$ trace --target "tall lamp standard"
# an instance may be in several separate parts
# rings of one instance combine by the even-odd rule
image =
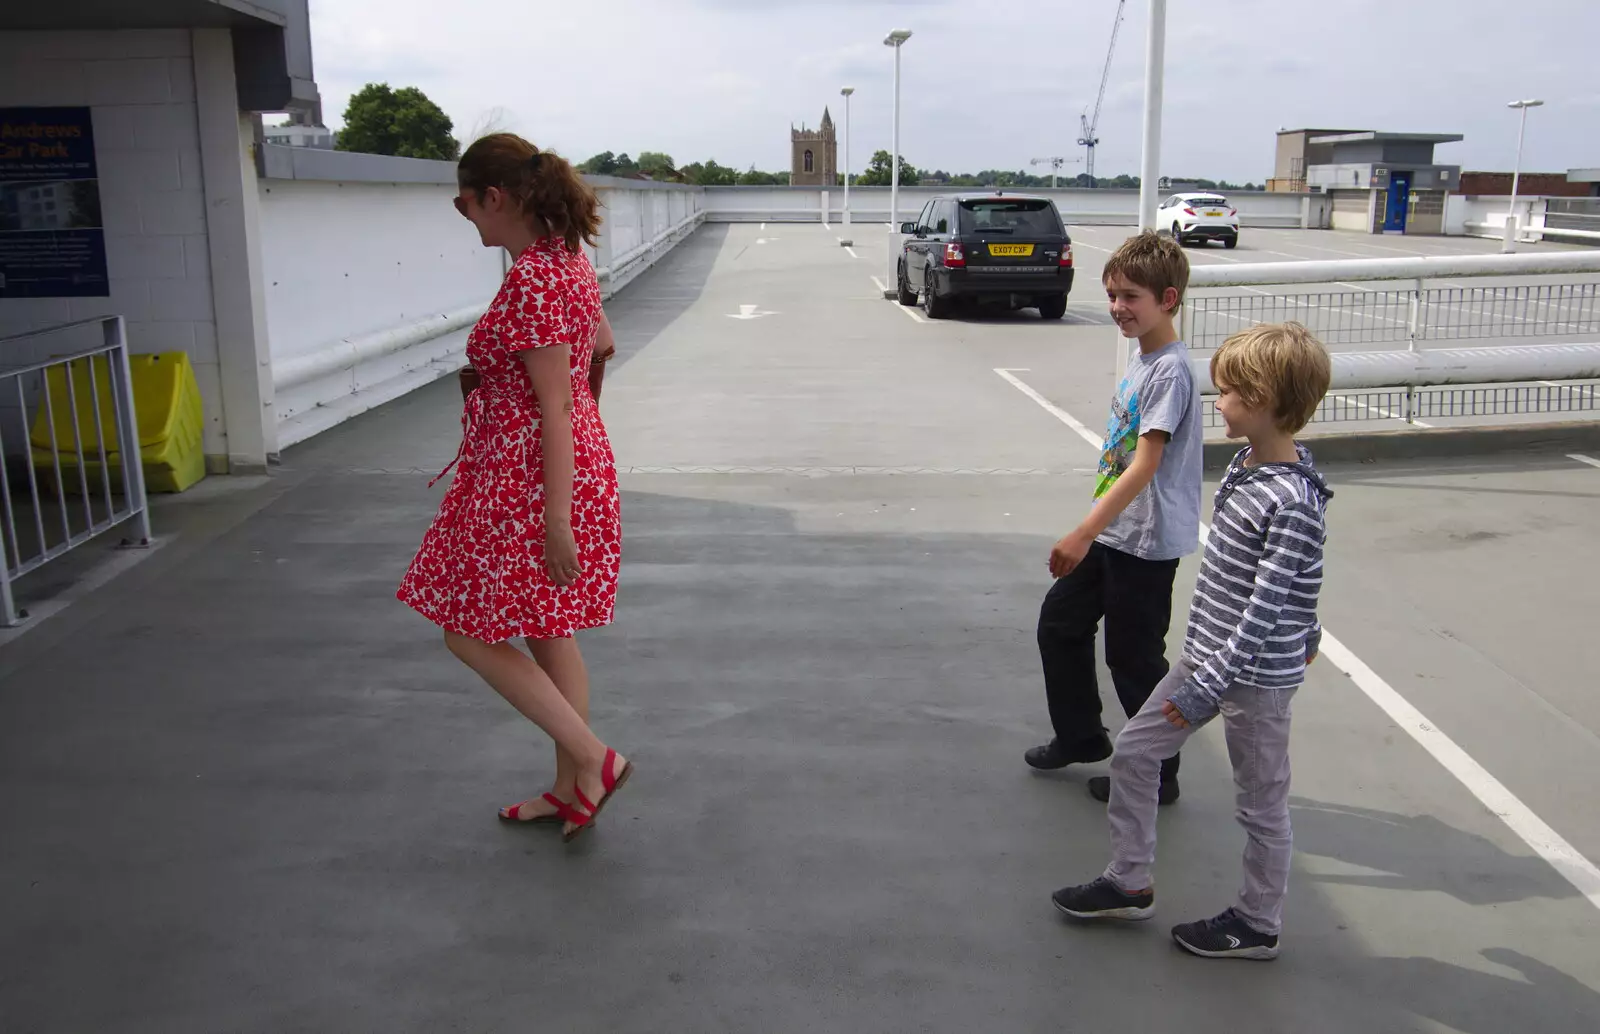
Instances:
[[[1514,169],[1510,204],[1502,246],[1502,252],[1509,253],[1515,250],[1517,235],[1517,220],[1516,209],[1520,172],[1520,166],[1528,108],[1542,106],[1544,102],[1539,99],[1524,99],[1507,103],[1507,108],[1520,109],[1520,119],[1518,141]]]
[[[845,117],[844,121],[845,137],[844,160],[844,203],[843,222],[846,226],[852,223],[850,204],[850,97],[855,91],[855,87],[845,86],[840,91],[845,100]]]
[[[886,36],[882,43],[894,49],[894,69],[891,174],[890,230],[891,250],[890,290],[885,292],[887,297],[897,290],[899,271],[899,258],[902,245],[900,230],[898,202],[899,172],[900,92],[901,47],[912,35],[911,30],[895,29]]]

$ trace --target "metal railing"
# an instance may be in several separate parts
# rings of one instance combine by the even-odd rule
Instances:
[[[1473,387],[1450,387],[1396,388],[1371,391],[1344,391],[1327,394],[1312,418],[1311,424],[1335,424],[1392,420],[1414,424],[1419,421],[1460,418],[1600,412],[1600,381],[1572,384],[1489,385]],[[1222,419],[1213,404],[1214,396],[1203,399],[1204,427],[1222,427]]]
[[[1464,286],[1454,282],[1434,283],[1416,281],[1394,288],[1332,290],[1194,297],[1188,341],[1194,348],[1213,349],[1234,332],[1255,324],[1293,320],[1306,324],[1326,345],[1391,343],[1409,346],[1434,341],[1523,339],[1600,334],[1600,278],[1583,281],[1526,285]]]
[[[1595,411],[1600,408],[1600,382],[1594,381],[1600,358],[1600,322],[1600,253],[1551,253],[1211,266],[1194,268],[1182,315],[1184,338],[1197,353],[1197,376],[1206,392],[1213,391],[1203,371],[1205,355],[1232,334],[1251,325],[1292,320],[1307,325],[1334,354],[1334,385],[1313,419],[1316,423],[1479,417]],[[1476,342],[1476,347],[1426,348],[1433,342]],[[1394,345],[1396,350],[1353,352],[1349,346]],[[1486,283],[1466,278],[1519,277],[1516,283]],[[1210,404],[1205,406],[1207,427],[1221,423]]]
[[[134,529],[123,545],[149,545],[151,534],[124,321],[120,316],[81,321],[0,339],[2,347],[100,325],[103,342],[27,364],[0,367],[0,483],[0,627],[16,626],[27,614],[17,606],[13,585],[16,580],[109,530],[130,521]],[[114,488],[112,473],[113,464],[121,467]]]
[[[1545,202],[1545,217],[1544,224],[1547,235],[1556,236],[1568,235],[1600,240],[1600,198],[1547,198]],[[1557,231],[1567,231],[1563,235]]]

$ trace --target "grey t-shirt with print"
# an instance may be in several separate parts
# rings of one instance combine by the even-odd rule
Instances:
[[[1147,560],[1171,560],[1197,550],[1201,500],[1203,431],[1200,425],[1200,403],[1185,344],[1181,340],[1149,354],[1136,350],[1114,397],[1094,495],[1100,499],[1130,466],[1142,435],[1159,430],[1170,435],[1154,478],[1100,536],[1097,542]]]

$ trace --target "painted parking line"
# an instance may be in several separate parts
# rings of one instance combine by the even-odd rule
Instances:
[[[1579,394],[1590,399],[1598,397],[1594,388],[1579,384],[1564,384],[1553,381],[1545,380],[1537,382],[1542,385],[1559,388],[1568,388]]]
[[[1328,397],[1360,408],[1383,418],[1402,421],[1406,418],[1402,414],[1398,414],[1381,407],[1373,406],[1351,397],[1343,395],[1330,395]],[[1426,423],[1420,420],[1412,419],[1411,426],[1426,429],[1432,429],[1434,425]]]
[[[1568,454],[1568,458],[1572,459],[1576,461],[1596,468],[1600,468],[1600,460],[1581,454]]]
[[[1319,653],[1344,674],[1529,847],[1542,857],[1595,907],[1600,910],[1600,869],[1567,841],[1324,627]],[[1015,369],[995,368],[995,372],[1099,450],[1103,443],[1081,423],[1015,376]],[[1600,461],[1574,455],[1575,459],[1600,467]],[[1201,524],[1201,541],[1208,539],[1209,527]]]

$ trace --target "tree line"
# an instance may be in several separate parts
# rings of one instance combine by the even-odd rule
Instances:
[[[456,160],[462,151],[449,116],[415,86],[392,90],[387,83],[370,83],[351,97],[345,112],[345,127],[335,135],[336,149],[430,159]],[[581,163],[578,170],[585,173],[712,186],[770,186],[791,184],[789,171],[738,170],[709,159],[678,166],[668,153],[642,150],[636,157],[604,150]],[[1019,171],[988,169],[973,174],[919,169],[900,156],[900,183],[907,186],[928,185],[973,188],[1038,188],[1050,186],[1051,176]],[[891,182],[891,154],[881,149],[874,152],[864,172],[850,180],[859,186],[888,186]],[[1141,178],[1124,174],[1091,179],[1086,173],[1058,179],[1063,186],[1086,188],[1137,189]],[[1175,181],[1203,190],[1258,190],[1257,184],[1173,177]],[[839,174],[835,185],[843,186],[844,178]]]
[[[742,171],[710,159],[678,166],[666,152],[643,151],[635,158],[605,150],[577,166],[583,173],[678,182],[702,186],[766,186],[791,184],[791,173],[761,171],[752,166]],[[1051,176],[1019,171],[990,169],[974,173],[951,173],[944,170],[920,170],[900,156],[900,184],[907,186],[929,185],[958,187],[1039,188],[1051,186]],[[1140,177],[1125,174],[1093,178],[1082,172],[1074,176],[1059,176],[1057,183],[1068,188],[1138,189],[1142,183]],[[865,170],[851,179],[853,186],[891,186],[891,154],[885,149],[873,153]],[[1201,190],[1260,190],[1265,186],[1201,178],[1172,177],[1173,181]],[[836,175],[836,185],[843,186],[843,174]]]

